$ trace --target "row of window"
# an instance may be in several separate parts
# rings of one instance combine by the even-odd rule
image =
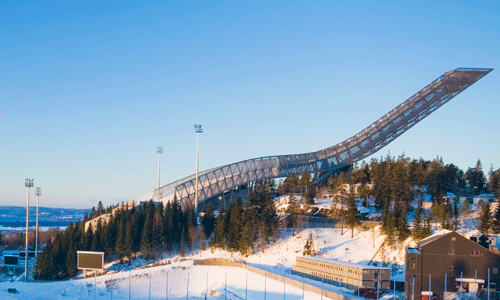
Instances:
[[[479,257],[480,255],[480,250],[473,250],[470,252],[470,256]],[[454,249],[449,249],[448,254],[449,255],[454,255]]]
[[[498,268],[492,268],[492,273],[494,274],[498,274]],[[415,263],[411,263],[409,266],[410,269],[415,269],[416,265]],[[452,265],[450,265],[448,269],[448,271],[454,271],[454,266]]]
[[[306,260],[298,259],[299,264],[300,263],[303,263],[307,265],[311,265],[315,266],[329,269],[338,271],[343,272],[343,267],[325,263],[313,262]],[[357,275],[362,274],[362,270],[354,269],[347,269],[348,273],[355,274]]]
[[[343,282],[343,281],[342,277],[338,277],[331,275],[329,275],[317,272],[312,272],[313,277],[314,276],[321,277],[327,279],[329,279],[334,281]]]

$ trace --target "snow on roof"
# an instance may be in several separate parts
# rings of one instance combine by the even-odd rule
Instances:
[[[460,282],[475,283],[473,282],[484,284],[485,282],[485,280],[483,279],[465,278],[456,278],[455,281]]]
[[[322,262],[326,263],[330,263],[344,266],[349,267],[353,267],[363,269],[378,269],[376,270],[385,269],[383,270],[388,269],[390,268],[372,266],[342,261],[336,259],[320,257],[306,256],[300,256],[296,259],[300,258],[319,261]]]
[[[420,247],[428,243],[440,238],[445,235],[452,232],[451,230],[444,229],[439,231],[438,231],[434,234],[426,238],[421,240],[417,243],[418,247]]]
[[[456,198],[457,197],[456,194],[449,192],[448,192],[446,196],[448,198]]]
[[[2,253],[4,256],[9,255],[20,255],[20,254],[19,250],[3,250],[2,252],[4,253]]]
[[[416,254],[420,254],[420,251],[418,249],[414,248],[409,248],[407,249],[408,253]]]

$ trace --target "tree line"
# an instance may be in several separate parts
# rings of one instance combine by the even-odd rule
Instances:
[[[77,251],[100,251],[105,253],[105,261],[129,259],[139,255],[147,259],[155,258],[175,252],[183,256],[197,245],[201,249],[206,248],[206,240],[213,235],[210,245],[240,252],[247,255],[256,248],[264,247],[276,238],[278,233],[278,221],[271,193],[272,186],[271,181],[265,180],[250,187],[247,202],[243,205],[241,199],[231,202],[228,211],[221,210],[217,218],[211,205],[207,206],[201,220],[201,226],[197,226],[194,210],[190,208],[183,210],[176,198],[166,204],[151,201],[135,207],[130,207],[126,204],[114,211],[106,222],[98,221],[96,228],[89,226],[86,230],[85,223],[92,218],[111,211],[115,207],[93,209],[91,214],[75,224],[70,223],[66,230],[58,232],[45,246],[43,252],[38,257],[35,268],[35,278],[43,280],[58,280],[74,277],[77,273]]]
[[[470,168],[465,172],[453,164],[444,164],[442,158],[437,158],[431,161],[411,159],[402,155],[397,158],[388,156],[380,159],[372,159],[370,163],[362,162],[360,166],[355,165],[346,180],[343,173],[333,178],[329,182],[334,195],[334,203],[336,197],[346,202],[349,194],[344,192],[345,188],[338,191],[346,182],[358,186],[356,196],[365,199],[366,203],[369,196],[373,196],[375,200],[375,206],[381,213],[382,228],[388,237],[388,243],[392,244],[397,240],[402,241],[411,235],[418,240],[431,234],[431,222],[440,222],[444,229],[457,229],[460,214],[466,215],[469,209],[467,200],[459,209],[457,201],[445,201],[447,192],[468,197],[472,197],[484,193],[489,192],[500,195],[500,169],[495,171],[491,169],[489,173],[489,180],[487,181],[483,171],[481,161],[477,160],[476,167]],[[500,217],[500,208],[494,212],[490,211],[490,203],[485,203],[482,207],[482,217],[479,230],[484,233],[493,232],[499,227]],[[433,205],[430,214],[425,214],[422,206],[423,194],[430,194]],[[413,233],[409,227],[407,217],[410,212],[414,213]],[[414,199],[418,199],[416,210],[409,205]],[[351,224],[355,223],[355,213],[351,213],[350,220]],[[341,214],[348,219],[348,211],[342,210]]]
[[[244,205],[240,196],[230,204],[227,211],[221,211],[218,215],[214,231],[214,235],[210,245],[232,251],[239,251],[242,255],[247,256],[254,250],[263,248],[277,237],[279,233],[279,221],[276,212],[275,204],[271,195],[272,188],[270,180],[264,180],[249,188],[247,199]]]
[[[183,211],[178,201],[175,199],[163,206],[163,203],[150,201],[145,204],[134,207],[123,206],[113,213],[107,222],[99,221],[95,229],[90,225],[85,231],[85,220],[74,224],[70,223],[66,230],[57,233],[53,239],[46,244],[42,254],[38,256],[35,268],[35,278],[47,280],[52,279],[62,279],[74,277],[77,273],[77,251],[101,251],[105,253],[105,260],[120,259],[133,256],[140,251],[141,255],[147,259],[155,257],[163,253],[170,253],[178,250],[181,254],[192,249],[194,245],[200,238],[196,229],[196,222],[194,213],[192,209]]]

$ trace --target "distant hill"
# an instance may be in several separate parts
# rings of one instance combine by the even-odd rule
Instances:
[[[71,222],[75,223],[75,222],[83,219],[85,212],[89,213],[91,210],[83,209],[59,208],[41,207],[39,209],[39,226],[44,227],[65,227]],[[0,206],[0,230],[15,230],[25,228],[26,220],[26,208],[19,206]],[[36,207],[30,207],[29,214],[29,226],[34,228],[36,221]]]

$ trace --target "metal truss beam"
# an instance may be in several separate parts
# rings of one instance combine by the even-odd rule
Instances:
[[[328,175],[339,169],[357,162],[378,151],[471,85],[493,70],[491,69],[480,69],[460,68],[444,74],[376,121],[350,138],[338,144],[316,152],[288,155],[269,156],[251,159],[203,171],[199,175],[199,188],[198,203],[202,202],[239,186],[258,180],[285,177],[291,174],[305,171],[311,173],[327,172],[325,176],[319,178],[319,181],[326,180]],[[172,201],[175,194],[184,208],[194,204],[195,187],[195,174],[164,186],[137,199],[141,201],[153,200],[166,202]]]

